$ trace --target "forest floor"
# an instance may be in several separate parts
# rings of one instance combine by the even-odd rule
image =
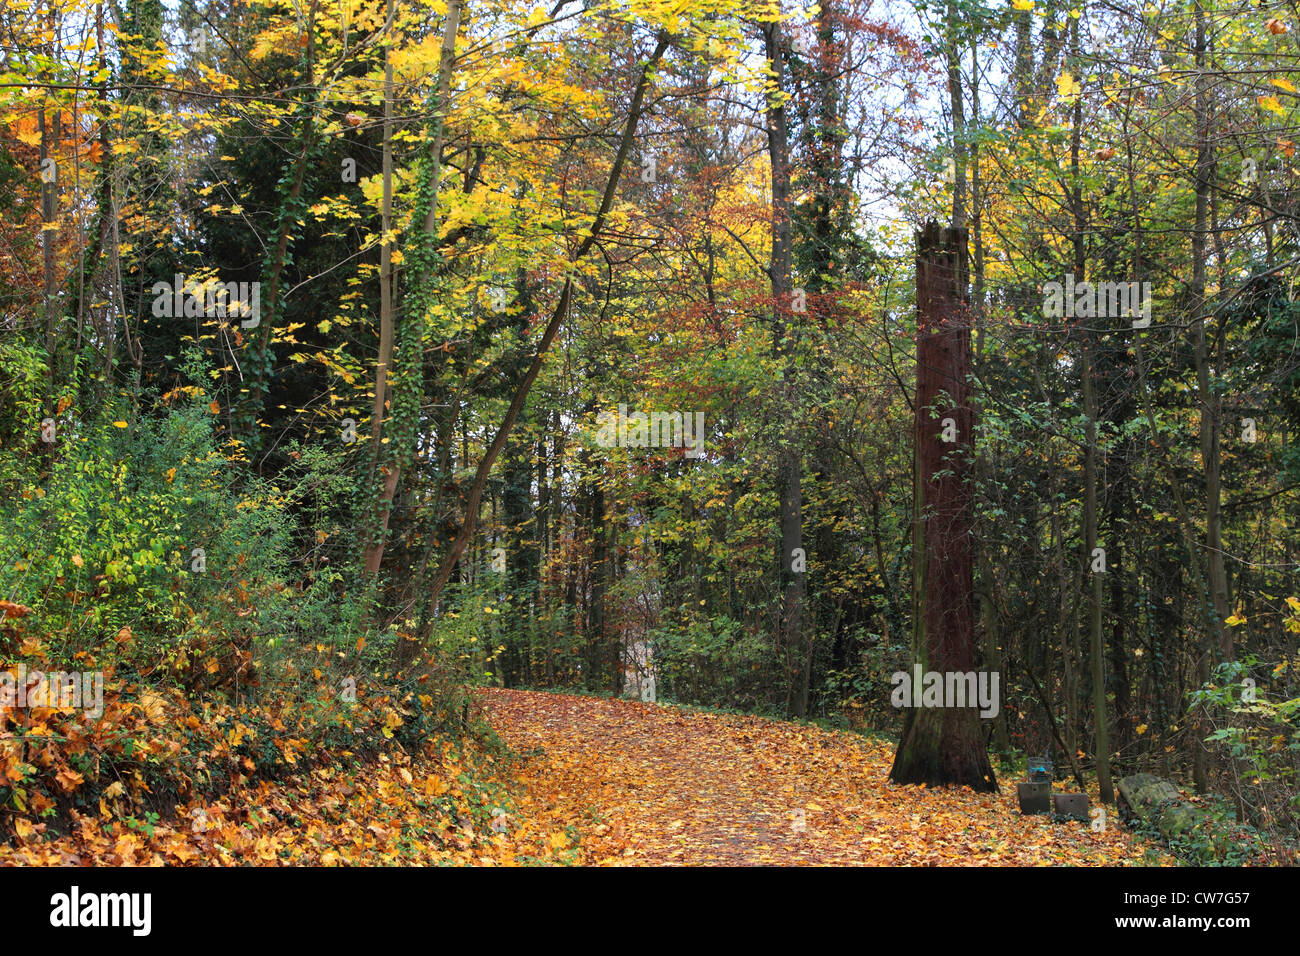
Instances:
[[[1171,861],[1119,824],[1109,807],[1107,824],[1099,833],[1083,822],[1053,823],[1045,816],[1022,816],[1017,809],[1014,782],[1003,781],[1001,794],[976,794],[967,789],[895,785],[888,782],[894,746],[856,734],[749,716],[698,712],[633,701],[493,689],[479,692],[490,723],[524,761],[513,772],[519,779],[527,810],[555,821],[568,820],[579,836],[574,862],[603,865],[765,865],[830,864],[932,866],[1079,865],[1147,865]]]
[[[189,797],[170,803],[130,776],[87,798],[72,769],[58,774],[70,794],[64,813],[16,814],[7,840],[0,830],[0,865],[735,865],[760,864],[973,865],[1140,865],[1171,860],[1117,824],[1110,809],[1104,829],[1017,813],[1014,782],[1004,781],[1001,794],[889,784],[893,745],[854,733],[749,716],[700,712],[634,701],[495,689],[477,691],[481,714],[508,746],[506,751],[471,738],[428,738],[416,753],[396,747],[365,755],[344,751],[297,763],[291,773],[263,777],[248,758],[240,766],[248,772],[220,794],[195,784]],[[176,726],[161,722],[142,746],[154,754],[175,746]],[[60,756],[53,743],[28,750],[37,763]]]

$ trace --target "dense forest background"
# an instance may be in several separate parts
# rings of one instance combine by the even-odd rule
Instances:
[[[1002,674],[1002,709],[984,728],[989,748],[1005,755],[1053,753],[1066,774],[1153,772],[1186,780],[1273,841],[1297,833],[1300,756],[1300,495],[1300,160],[1300,12],[1293,3],[884,2],[827,0],[804,9],[765,0],[201,2],[0,1],[0,584],[0,658],[105,667],[129,699],[249,702],[293,709],[298,737],[333,741],[362,722],[338,703],[368,700],[385,735],[464,720],[466,686],[564,688],[811,719],[897,736],[889,675],[911,667],[916,231],[929,219],[967,231],[971,322],[976,633],[979,667]],[[1150,283],[1149,318],[1047,306],[1046,285],[1071,281]],[[703,423],[697,446],[599,432],[618,408]],[[0,802],[29,802],[38,772],[9,750]]]

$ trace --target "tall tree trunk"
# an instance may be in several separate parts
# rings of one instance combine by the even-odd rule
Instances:
[[[1014,60],[1011,79],[1015,95],[1015,117],[1020,128],[1025,129],[1031,124],[1034,87],[1033,23],[1031,9],[1023,9],[1013,13],[1015,25]]]
[[[976,367],[979,372],[984,346],[985,322],[985,297],[986,274],[982,208],[982,182],[978,136],[981,122],[979,89],[978,42],[976,37],[971,38],[971,110],[970,126],[976,133],[967,144],[971,185],[970,212],[973,251],[974,283],[972,307],[975,328],[974,351]]]
[[[805,703],[797,692],[805,659],[804,649],[807,587],[806,558],[802,536],[802,458],[798,449],[797,423],[802,420],[793,341],[788,325],[793,291],[793,238],[790,189],[791,183],[789,131],[785,101],[786,52],[778,21],[763,24],[765,51],[774,89],[766,104],[767,136],[772,185],[771,190],[772,241],[770,275],[773,310],[773,357],[783,364],[782,394],[786,411],[777,458],[777,489],[779,497],[779,538],[778,571],[779,591],[778,638],[786,664],[786,710],[795,716],[803,716]]]
[[[1204,9],[1198,1],[1195,7],[1195,61],[1197,69],[1194,99],[1197,156],[1195,168],[1195,217],[1191,241],[1192,279],[1190,292],[1193,317],[1194,354],[1200,411],[1199,439],[1206,479],[1206,556],[1210,593],[1215,615],[1209,626],[1213,650],[1222,661],[1232,660],[1234,656],[1231,633],[1224,623],[1229,615],[1227,582],[1221,532],[1221,462],[1219,437],[1220,399],[1211,389],[1205,322],[1206,312],[1206,260],[1208,229],[1208,212],[1214,156],[1210,137],[1211,111],[1205,70],[1207,46]]]
[[[974,419],[970,398],[971,336],[967,299],[967,231],[928,224],[917,237],[917,376],[914,435],[915,451],[913,538],[914,661],[925,672],[972,672],[976,663],[973,550],[974,497],[969,478]],[[960,784],[981,792],[997,791],[998,786],[986,751],[977,707],[923,707],[917,699],[907,713],[891,777],[897,783]],[[947,424],[956,428],[956,442],[943,441]],[[941,408],[937,422],[932,410]]]
[[[1114,802],[1109,763],[1110,751],[1107,714],[1103,640],[1104,591],[1102,574],[1094,564],[1095,560],[1106,561],[1104,550],[1100,559],[1096,558],[1098,548],[1097,459],[1097,407],[1095,395],[1093,346],[1090,333],[1085,333],[1089,338],[1084,347],[1083,379],[1084,411],[1087,420],[1085,458],[1085,498],[1084,531],[1086,563],[1091,579],[1092,598],[1089,635],[1090,674],[1096,742],[1096,766],[1101,800],[1106,803]]]
[[[393,502],[404,466],[414,458],[416,437],[419,427],[419,384],[422,368],[424,318],[432,292],[433,277],[431,260],[436,246],[438,200],[442,171],[441,159],[452,76],[455,64],[455,42],[466,0],[449,0],[444,26],[433,114],[433,129],[428,153],[420,171],[418,208],[424,211],[421,231],[413,240],[413,260],[419,270],[407,302],[403,323],[401,370],[395,377],[392,400],[396,435],[390,435],[390,452],[384,456],[379,437],[383,432],[378,424],[372,424],[376,462],[386,459],[377,493],[376,511],[365,556],[365,567],[368,574],[376,574],[382,564]],[[381,333],[380,363],[386,371],[393,363],[393,331],[390,321],[386,355]],[[376,397],[376,422],[382,422],[381,391],[377,376]]]
[[[984,354],[985,263],[982,228],[978,139],[963,133],[961,144],[963,159],[959,169],[963,190],[967,169],[970,177],[970,220],[972,227],[974,285],[971,312],[974,327],[973,364],[977,382],[984,382],[986,365]],[[1002,634],[996,598],[998,582],[987,548],[982,548],[976,562],[979,591],[979,610],[984,636],[984,662],[991,672],[1003,673]],[[968,123],[963,120],[962,129],[980,129],[980,108],[977,36],[972,36],[970,44],[971,56],[971,115]],[[983,447],[976,452],[975,470],[977,489],[991,486],[992,471],[989,448]],[[993,724],[993,741],[999,752],[1006,753],[1012,748],[1005,710],[999,709]],[[954,77],[958,82],[958,93],[954,102],[954,130],[957,130],[957,118],[963,116],[960,91],[960,71]],[[974,420],[979,420],[981,414],[978,401],[973,398]],[[954,41],[949,48],[950,57],[956,57],[957,46]],[[953,227],[959,226],[954,217]],[[950,85],[954,78],[950,72]]]
[[[365,552],[365,571],[373,575],[378,571],[382,555],[382,540],[387,528],[391,500],[397,481],[397,469],[384,466],[383,428],[386,392],[392,364],[394,344],[394,283],[391,246],[393,162],[392,139],[393,115],[393,72],[391,47],[385,50],[382,164],[381,242],[380,259],[380,338],[375,377],[371,427],[371,484],[373,488],[377,478],[383,478],[378,519],[379,529],[367,529],[373,537]],[[387,0],[385,35],[390,42],[394,18],[393,0]]]
[[[590,455],[584,454],[586,514],[592,550],[588,599],[586,636],[591,670],[587,677],[589,690],[621,691],[618,646],[611,644],[606,625],[606,597],[608,586],[607,516],[600,464],[592,460]]]
[[[1077,752],[1077,733],[1079,725],[1078,708],[1078,681],[1076,673],[1076,662],[1078,658],[1078,623],[1070,609],[1069,594],[1077,592],[1070,584],[1078,579],[1070,570],[1065,558],[1064,531],[1058,496],[1054,494],[1050,503],[1051,513],[1051,532],[1055,545],[1058,581],[1058,623],[1063,671],[1062,690],[1065,708],[1064,744],[1071,755]],[[1054,454],[1053,465],[1058,465]]]
[[[58,323],[60,311],[58,299],[57,250],[60,230],[57,223],[58,178],[61,172],[51,154],[51,143],[57,145],[60,136],[59,121],[60,110],[56,107],[54,129],[49,128],[47,93],[43,88],[37,116],[41,181],[41,207],[42,221],[41,234],[46,355],[48,364],[47,399],[50,414],[55,414],[60,374],[59,365]],[[51,38],[57,36],[55,7],[51,2],[47,12],[47,27]],[[46,52],[53,60],[53,49]],[[54,160],[48,167],[47,160]]]
[[[1091,580],[1092,600],[1090,610],[1090,672],[1096,745],[1096,767],[1101,801],[1113,804],[1114,796],[1109,765],[1110,755],[1109,731],[1106,702],[1105,664],[1103,638],[1104,596],[1102,571],[1097,568],[1106,564],[1104,549],[1098,558],[1098,441],[1097,428],[1098,410],[1095,392],[1095,332],[1082,327],[1083,348],[1082,381],[1084,412],[1086,419],[1084,535],[1085,565]],[[1082,95],[1075,98],[1072,121],[1070,199],[1074,220],[1072,242],[1074,254],[1073,267],[1076,282],[1083,282],[1087,264],[1084,238],[1088,225],[1083,203],[1080,164],[1082,125]],[[1070,55],[1073,68],[1077,70],[1081,60],[1079,19],[1070,23]]]
[[[821,0],[817,17],[817,45],[811,87],[815,100],[807,112],[814,120],[806,123],[811,185],[814,192],[810,248],[803,258],[808,274],[805,283],[809,296],[815,297],[816,321],[810,325],[815,336],[838,321],[841,313],[834,294],[839,287],[852,198],[845,179],[844,146],[847,135],[841,99],[847,95],[841,88],[846,45],[837,38],[837,29],[844,29],[836,0]],[[842,621],[842,603],[833,592],[839,582],[833,573],[843,566],[844,537],[836,533],[835,525],[844,508],[837,493],[833,452],[837,440],[832,403],[818,402],[814,414],[816,442],[810,453],[812,487],[806,496],[811,502],[813,561],[809,563],[807,640],[796,711],[807,714],[811,693],[818,617]],[[812,353],[810,371],[813,379],[807,391],[817,395],[833,395],[834,363],[829,349],[817,348]],[[838,634],[838,624],[827,633]]]
[[[958,33],[965,25],[962,13],[957,3],[951,0],[948,4],[946,29],[948,34],[946,43],[947,77],[952,122],[953,156],[953,191],[951,213],[951,226],[955,229],[966,229],[967,133],[961,75],[961,47],[958,42]]]
[[[1191,303],[1193,314],[1194,357],[1200,413],[1199,439],[1206,478],[1206,578],[1213,617],[1205,622],[1205,640],[1198,662],[1197,675],[1202,686],[1210,680],[1214,656],[1229,660],[1233,657],[1232,638],[1224,623],[1228,616],[1226,575],[1222,549],[1220,503],[1220,461],[1218,431],[1218,398],[1210,389],[1205,327],[1206,288],[1205,261],[1210,180],[1213,163],[1210,140],[1211,108],[1205,71],[1207,46],[1204,9],[1199,1],[1194,6],[1196,79],[1193,103],[1197,155],[1194,173],[1195,208],[1191,247],[1192,264]],[[1209,788],[1209,755],[1203,743],[1208,729],[1198,712],[1196,719],[1196,740],[1193,745],[1194,779],[1198,792],[1207,792]]]

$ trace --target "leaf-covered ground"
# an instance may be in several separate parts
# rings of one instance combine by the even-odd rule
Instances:
[[[499,813],[510,804],[494,757],[477,750],[459,751],[445,742],[430,742],[422,753],[409,756],[399,751],[378,754],[352,763],[321,766],[280,780],[248,782],[217,798],[198,798],[179,805],[167,820],[132,819],[129,823],[102,802],[98,812],[74,812],[71,832],[54,834],[44,824],[19,821],[12,845],[0,844],[0,865],[73,865],[147,866],[162,865],[519,865],[570,862],[575,856],[568,833],[549,829],[549,819],[532,820]]]
[[[1155,859],[1148,845],[1112,823],[1099,833],[1082,823],[1059,824],[1018,814],[1010,781],[1001,795],[976,795],[967,790],[893,786],[887,782],[893,748],[859,735],[752,717],[690,712],[632,701],[491,689],[478,693],[484,715],[515,754],[503,757],[490,747],[428,739],[412,754],[397,746],[363,756],[341,752],[328,763],[297,767],[273,779],[237,777],[222,795],[192,793],[161,818],[147,811],[152,791],[143,783],[109,786],[96,800],[78,801],[72,789],[63,815],[13,815],[0,842],[0,865],[472,865],[595,864],[1132,865]],[[157,751],[175,731],[159,726]]]
[[[754,717],[690,712],[638,702],[492,689],[481,693],[490,720],[509,745],[527,757],[519,773],[533,814],[576,824],[581,835],[577,862],[607,865],[668,864],[730,864],[997,865],[1140,865],[1154,861],[1148,845],[1111,821],[1101,833],[1082,823],[1056,824],[1041,816],[1025,817],[1017,812],[1014,782],[1004,781],[1001,795],[977,795],[966,789],[896,786],[887,781],[894,748],[861,736]]]

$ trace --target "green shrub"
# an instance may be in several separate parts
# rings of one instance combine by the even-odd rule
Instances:
[[[777,666],[774,649],[758,635],[747,630],[742,623],[724,616],[711,618],[688,617],[683,621],[665,621],[648,633],[657,679],[658,696],[685,703],[752,709],[763,709],[764,676]]]

